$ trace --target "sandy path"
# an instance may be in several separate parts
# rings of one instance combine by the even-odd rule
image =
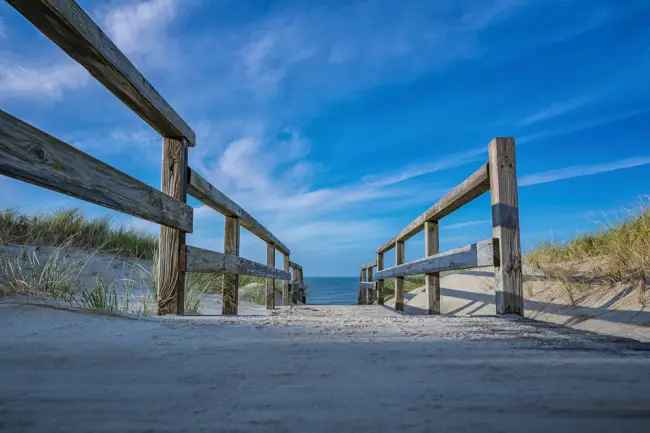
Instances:
[[[557,284],[542,282],[532,298],[526,296],[524,309],[527,318],[554,323],[590,332],[636,340],[650,343],[650,310],[638,305],[638,292],[614,288],[601,290],[591,290],[589,296],[582,296],[579,305],[571,306],[564,292]],[[447,315],[468,316],[496,315],[494,291],[494,278],[491,272],[481,270],[443,274],[441,281],[441,313]],[[427,300],[425,288],[420,288],[405,294],[405,305],[410,314],[422,314],[426,312]],[[393,307],[393,301],[389,300],[386,305]]]
[[[306,307],[283,309],[273,316],[179,318],[140,320],[86,314],[0,302],[0,432],[246,432],[307,432],[542,431],[650,431],[650,346],[625,340],[618,340],[524,320],[489,317],[405,317],[379,306],[349,307]]]

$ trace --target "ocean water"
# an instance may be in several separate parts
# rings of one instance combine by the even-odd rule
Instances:
[[[359,281],[358,277],[305,277],[305,282],[308,287],[307,304],[357,304],[357,297]]]

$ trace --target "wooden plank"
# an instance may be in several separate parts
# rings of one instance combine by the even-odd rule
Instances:
[[[109,90],[163,136],[167,137],[184,138],[191,146],[195,144],[195,133],[95,23],[74,0],[9,0],[7,1],[44,34],[84,67]]]
[[[223,285],[222,289],[223,297],[223,315],[237,315],[238,309],[239,273],[225,272],[223,278]],[[240,240],[240,234],[239,219],[235,217],[227,216],[225,218],[224,243],[224,251],[225,255],[239,256]]]
[[[396,276],[394,284],[395,311],[404,311],[404,297],[403,288],[404,280],[403,276]],[[403,241],[398,241],[395,245],[395,262],[396,266],[402,265],[405,261],[405,246]]]
[[[368,280],[368,272],[367,268],[362,267],[360,271],[360,275],[359,298],[359,305],[367,305],[369,298],[368,292],[368,288],[365,284]]]
[[[264,241],[274,244],[279,251],[286,255],[290,255],[290,250],[267,229],[247,212],[239,205],[228,197],[222,192],[213,186],[196,172],[189,169],[189,180],[188,193],[210,207],[226,216],[231,216],[238,217],[241,225]]]
[[[289,280],[291,277],[289,273],[279,269],[275,269],[260,263],[237,256],[203,249],[195,247],[187,246],[187,271],[201,273],[222,273],[227,272],[235,274],[256,276],[267,278],[274,278],[280,280]]]
[[[59,140],[0,110],[0,174],[24,181],[164,225],[177,228],[187,232],[192,232],[192,209],[183,202],[172,198],[167,195]]]
[[[375,289],[375,285],[373,282],[373,271],[374,265],[373,265],[366,267],[366,281],[372,283],[372,286],[368,288],[367,293],[367,304],[372,305],[375,301],[375,296],[376,298]]]
[[[184,315],[184,297],[186,264],[185,233],[181,230],[164,226],[160,226],[158,276],[158,315],[173,314]],[[187,147],[183,140],[171,138],[163,138],[163,153],[161,175],[161,190],[174,199],[182,202],[186,201],[187,171]]]
[[[435,255],[399,265],[376,272],[375,278],[379,279],[394,278],[413,275],[455,270],[491,266],[495,266],[498,262],[498,248],[494,248],[494,240],[486,240],[477,243],[439,253]]]
[[[282,300],[282,304],[285,305],[290,305],[289,282],[290,281],[284,281],[283,283]],[[284,254],[283,257],[283,270],[287,272],[289,272],[289,265],[290,259],[288,255]]]
[[[370,290],[374,289],[375,285],[375,282],[371,282],[363,281],[365,282],[360,282],[360,286],[368,290]]]
[[[275,308],[275,279],[271,278],[266,280],[266,308],[271,309]],[[275,246],[271,243],[267,243],[267,266],[271,268],[275,268]]]
[[[291,277],[291,300],[292,304],[297,304],[298,302],[298,272],[295,263],[294,263],[290,261]]]
[[[301,271],[302,269],[302,267],[298,264],[294,262],[290,261],[290,267],[291,267],[297,270]]]
[[[364,268],[360,268],[359,280],[358,301],[358,305],[364,305],[365,301],[365,289],[363,285],[362,284],[364,281]]]
[[[299,270],[299,277],[300,281],[299,292],[299,299],[300,303],[305,304],[306,304],[306,289],[307,287],[304,281],[304,272],[302,267],[300,267]]]
[[[384,305],[384,296],[383,292],[384,288],[384,279],[379,279],[377,273],[375,273],[374,278],[376,280],[377,302],[378,305]],[[380,271],[384,269],[384,253],[378,253],[376,257],[377,271]]]
[[[427,297],[427,306],[428,314],[440,314],[440,276],[439,272],[434,272],[425,274],[425,286]],[[424,226],[425,236],[425,257],[431,257],[439,252],[439,223],[432,221],[427,221]]]
[[[489,148],[489,166],[490,172],[493,237],[499,241],[500,266],[495,271],[496,309],[498,314],[516,314],[523,315],[522,269],[520,239],[518,196],[516,173],[515,143],[512,137],[498,137],[491,141]]]
[[[402,230],[398,235],[381,246],[377,251],[379,253],[385,252],[393,248],[398,241],[405,241],[420,231],[426,221],[437,221],[471,201],[482,194],[488,191],[490,187],[487,164],[484,164],[475,172],[436,203],[415,219]]]
[[[297,303],[306,304],[306,286],[304,282],[304,276],[302,267],[298,265],[297,269],[297,277],[298,281],[297,285],[298,289],[297,299]]]

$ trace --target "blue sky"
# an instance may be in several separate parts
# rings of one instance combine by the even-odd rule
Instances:
[[[293,259],[304,265],[306,275],[357,275],[359,264],[373,260],[376,248],[487,160],[487,144],[493,136],[515,136],[517,143],[523,248],[548,240],[562,241],[615,221],[650,195],[650,4],[646,1],[517,1],[355,2],[148,0],[144,1],[80,1],[82,5],[198,134],[198,145],[190,150],[190,165],[251,212],[291,248]],[[159,186],[160,140],[152,130],[5,2],[0,3],[0,108],[155,186]],[[77,206],[90,216],[110,215],[114,223],[158,233],[155,225],[7,178],[0,177],[1,206],[32,213]],[[489,198],[485,195],[441,222],[441,245],[444,249],[491,237]],[[193,201],[196,229],[188,243],[223,251],[223,217]],[[262,241],[243,233],[242,255],[264,261],[265,247]],[[423,249],[421,234],[407,243],[407,259],[421,257]]]

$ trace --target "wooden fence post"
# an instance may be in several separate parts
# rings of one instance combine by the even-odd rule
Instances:
[[[384,281],[385,280],[381,279],[376,281],[377,301],[377,305],[384,305],[384,298],[383,291],[384,285]],[[377,266],[377,270],[380,271],[384,269],[384,253],[378,253],[376,259]]]
[[[425,284],[427,296],[427,302],[428,314],[440,314],[440,274],[438,273],[425,274]],[[424,225],[425,243],[425,257],[431,256],[439,252],[439,225],[437,221],[426,221]]]
[[[271,278],[266,280],[266,308],[271,309],[275,308],[275,279]],[[275,268],[275,246],[271,243],[267,243],[267,266]]]
[[[304,276],[302,266],[299,270],[299,275],[300,283],[299,288],[300,286],[299,293],[299,302],[303,304],[306,304],[306,297],[304,280]]]
[[[498,240],[500,264],[495,270],[496,308],[497,314],[505,314],[509,313],[523,315],[522,277],[517,180],[516,175],[515,143],[512,137],[497,137],[490,142],[489,149],[489,171],[492,213],[493,237]]]
[[[373,293],[375,289],[367,289],[367,304],[370,305],[374,303],[375,294]],[[373,278],[373,266],[368,266],[367,271],[366,278],[368,282],[372,282]]]
[[[238,311],[238,300],[239,278],[239,274],[225,273],[223,277],[223,315],[236,315]],[[225,216],[224,253],[239,256],[240,242],[240,223],[238,217]]]
[[[186,262],[186,250],[185,239],[186,235],[184,231],[161,225],[160,229],[157,286],[157,300],[158,306],[157,311],[158,315],[175,314],[184,315],[184,297]],[[163,143],[161,177],[161,186],[162,192],[185,204],[187,187],[187,144],[184,140],[165,137]]]
[[[395,306],[395,311],[404,311],[404,298],[403,291],[404,277],[396,277],[395,280],[394,290]],[[398,265],[405,263],[405,246],[403,241],[397,241],[395,244],[395,264]]]
[[[296,280],[296,271],[294,266],[290,262],[290,273],[291,277],[290,284],[290,303],[292,304],[296,304],[297,302],[297,297],[296,284],[295,286]]]
[[[283,283],[282,304],[285,305],[289,305],[291,304],[289,292],[290,282],[286,279]],[[288,254],[284,254],[283,267],[284,271],[285,271],[289,272],[289,268],[290,258]]]
[[[363,266],[360,270],[359,279],[358,300],[358,305],[363,305],[364,296],[363,293],[364,288],[363,287],[364,274],[364,270]]]

